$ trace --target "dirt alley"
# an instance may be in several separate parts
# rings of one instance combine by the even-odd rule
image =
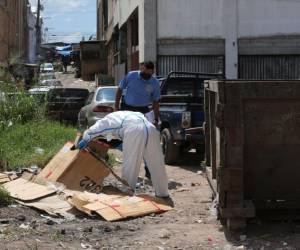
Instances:
[[[259,219],[251,220],[247,230],[231,233],[227,232],[213,214],[211,210],[212,204],[211,191],[204,175],[197,173],[200,169],[200,160],[195,153],[188,153],[181,157],[180,163],[176,166],[166,166],[170,182],[169,186],[172,198],[175,204],[174,210],[160,215],[153,215],[117,222],[106,222],[98,217],[92,218],[82,215],[72,221],[60,220],[54,220],[42,217],[42,212],[21,206],[6,208],[0,208],[0,249],[39,249],[43,250],[52,249],[153,249],[161,250],[174,249],[257,249],[261,250],[270,249],[287,250],[300,249],[300,223],[292,221],[264,221]],[[83,86],[92,89],[93,83],[74,79],[72,74],[59,74],[58,78],[62,80],[64,86],[75,87]],[[120,153],[116,156],[121,158]],[[120,166],[116,168],[120,170]]]
[[[213,214],[211,208],[211,193],[210,188],[203,174],[199,174],[200,167],[199,160],[194,153],[188,153],[181,159],[181,163],[177,166],[166,166],[170,182],[169,187],[175,206],[174,210],[160,215],[153,215],[117,222],[105,222],[100,217],[90,218],[83,215],[72,221],[66,221],[62,220],[54,221],[42,217],[40,212],[29,208],[20,207],[4,208],[0,209],[0,249],[111,249],[156,249],[160,250],[169,249],[258,249],[300,249],[300,223],[282,221],[276,222],[256,220],[251,221],[247,230],[233,233],[227,232]]]

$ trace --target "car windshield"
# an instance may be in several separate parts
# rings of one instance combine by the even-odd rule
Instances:
[[[97,102],[113,102],[115,101],[116,89],[117,88],[103,88],[105,89],[100,89],[97,94],[96,99]]]
[[[191,96],[202,97],[203,95],[203,83],[197,82],[193,79],[172,79],[174,80],[170,80],[167,86],[166,85],[165,93],[162,94],[169,95],[178,95]],[[196,93],[194,95],[194,87],[196,83]]]
[[[49,64],[44,64],[44,66],[42,67],[47,68],[53,68],[52,64],[51,64],[47,63]]]

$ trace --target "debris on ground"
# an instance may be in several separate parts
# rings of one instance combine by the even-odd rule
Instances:
[[[197,171],[198,176],[199,175],[203,175],[203,171]]]
[[[103,187],[104,179],[108,176],[110,172],[105,162],[95,158],[85,152],[77,150],[70,150],[72,143],[67,143],[39,174],[35,174],[37,171],[28,172],[24,173],[20,178],[6,182],[3,187],[19,204],[41,210],[52,216],[59,216],[71,220],[75,218],[79,211],[91,216],[96,213],[109,222],[132,217],[137,217],[155,213],[161,213],[173,209],[164,200],[143,194],[135,196],[131,196],[114,187]],[[46,221],[46,225],[53,225],[61,222],[59,222],[47,216]],[[24,224],[20,225],[25,228]],[[86,165],[90,166],[87,169]]]

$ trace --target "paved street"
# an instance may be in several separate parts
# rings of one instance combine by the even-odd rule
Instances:
[[[68,73],[64,73],[60,72],[56,73],[56,77],[61,81],[64,87],[73,88],[86,88],[90,90],[90,91],[94,89],[95,88],[95,84],[94,81],[89,82],[85,81],[84,81],[80,78],[74,78],[74,74],[71,70],[71,67],[68,67],[69,70]]]

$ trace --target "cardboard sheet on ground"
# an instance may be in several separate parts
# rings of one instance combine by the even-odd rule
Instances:
[[[33,201],[34,202],[22,202],[18,201],[18,203],[22,204],[22,205],[35,208],[45,212],[53,216],[60,216],[71,219],[75,217],[76,212],[74,210],[73,206],[65,200],[57,195],[53,195],[53,196],[48,197]]]
[[[67,143],[58,153],[39,174],[36,179],[36,183],[44,184],[48,182],[58,182],[64,184],[68,189],[75,190],[84,191],[86,190],[92,192],[99,193],[102,189],[103,180],[110,174],[109,170],[105,167],[105,163],[96,159],[87,152],[77,150],[71,151],[72,143]]]
[[[0,184],[3,184],[8,182],[11,181],[8,175],[6,174],[4,174],[0,173]]]
[[[32,201],[55,193],[56,191],[54,188],[37,184],[22,178],[20,178],[4,184],[3,187],[10,193],[11,197],[24,201]]]
[[[147,195],[141,195],[132,197],[120,192],[118,193],[115,192],[110,194],[95,194],[84,192],[79,194],[75,194],[72,198],[68,199],[69,202],[79,210],[84,212],[90,215],[96,213],[108,221],[115,221],[127,218],[137,217],[153,213],[160,213],[172,210],[172,207],[168,205],[161,200]]]

